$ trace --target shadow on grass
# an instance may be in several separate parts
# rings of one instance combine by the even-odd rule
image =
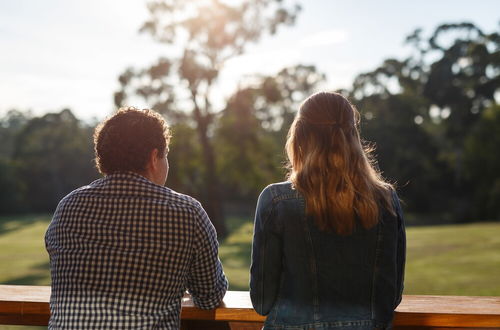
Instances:
[[[51,218],[51,214],[26,214],[23,215],[0,216],[0,235],[8,233],[14,231],[19,230],[25,227],[33,224],[40,221],[44,221],[49,222]]]
[[[12,285],[37,285],[39,281],[46,279],[46,275],[40,274],[34,274],[32,275],[28,275],[24,276],[14,279],[6,281],[1,284]]]
[[[228,228],[231,228],[230,234],[227,237],[220,245],[219,254],[224,267],[224,269],[229,278],[230,286],[230,290],[248,290],[248,279],[251,260],[251,248],[253,229],[253,224],[250,217],[233,217],[228,219]]]
[[[45,283],[50,273],[49,262],[43,262],[30,267],[28,271],[29,274],[19,277],[13,278],[3,282],[2,284],[13,285],[48,285],[48,283]]]
[[[251,243],[235,243],[227,246],[224,252],[220,254],[221,260],[223,264],[224,270],[229,279],[229,289],[237,291],[248,291],[249,270],[251,261],[250,259]]]

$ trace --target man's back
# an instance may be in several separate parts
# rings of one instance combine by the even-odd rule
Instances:
[[[201,205],[194,199],[153,183],[140,175],[128,171],[109,175],[71,193],[60,202],[46,235],[46,245],[51,258],[52,287],[50,328],[178,328],[181,298],[187,288],[192,293],[195,303],[202,308],[214,308],[219,304],[227,288],[227,283],[217,256],[216,233]]]

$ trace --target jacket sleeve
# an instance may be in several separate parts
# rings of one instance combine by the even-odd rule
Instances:
[[[280,282],[282,267],[282,239],[275,225],[274,212],[270,188],[266,188],[259,197],[257,204],[254,225],[254,232],[252,250],[252,258],[250,280],[250,295],[253,306],[257,313],[263,315],[267,315],[273,307],[278,293]]]
[[[190,269],[187,280],[187,287],[189,292],[192,296],[194,304],[201,309],[212,309],[217,307],[221,302],[228,288],[228,282],[223,271],[222,265],[218,257],[218,244],[216,232],[207,215],[201,206],[198,214],[199,218],[197,224],[194,238],[196,251],[190,265]]]
[[[397,276],[396,280],[397,290],[397,294],[394,308],[396,308],[400,303],[402,299],[402,295],[404,288],[404,279],[406,256],[406,234],[404,221],[403,214],[399,200],[398,196],[394,192],[394,199],[395,209],[397,217],[398,223],[397,255],[396,257],[397,265]]]

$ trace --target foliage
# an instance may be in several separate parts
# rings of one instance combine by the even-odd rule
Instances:
[[[41,117],[35,117],[31,118],[23,117],[21,121],[12,121],[12,113],[2,120],[3,126],[9,128],[10,134],[6,140],[10,143],[3,148],[11,150],[10,156],[0,160],[1,173],[0,178],[4,192],[0,194],[0,208],[4,213],[38,211],[46,212],[54,210],[59,200],[72,190],[86,184],[98,177],[93,162],[92,128],[80,122],[69,110],[65,109],[58,113],[49,113]]]
[[[0,190],[0,214],[8,214],[15,213],[22,209],[23,205],[23,195],[25,191],[25,183],[18,179],[20,178],[18,164],[10,159],[0,158],[0,187],[3,187]]]
[[[31,116],[30,112],[25,112],[13,109],[10,109],[0,121],[0,141],[3,141],[0,145],[0,157],[5,159],[9,159],[12,157],[14,145],[14,140],[19,131],[26,125],[26,123]]]
[[[235,4],[216,0],[176,1],[172,0],[148,1],[149,18],[142,27],[140,31],[150,34],[155,40],[168,46],[166,51],[169,56],[160,58],[156,64],[146,69],[127,69],[119,78],[121,89],[115,93],[115,102],[118,107],[126,101],[127,97],[134,95],[144,98],[153,108],[165,114],[173,122],[183,121],[195,126],[202,152],[204,171],[203,199],[205,207],[220,235],[225,236],[225,227],[214,151],[211,136],[216,112],[220,110],[213,107],[212,90],[227,60],[243,53],[245,48],[249,43],[258,41],[265,32],[275,34],[279,26],[293,24],[300,9],[299,5],[289,8],[281,0],[269,0],[259,1],[245,0]]]
[[[290,126],[300,103],[317,90],[319,84],[324,82],[326,76],[317,70],[315,66],[299,64],[291,67],[286,67],[281,70],[274,76],[264,77],[258,89],[259,98],[254,103],[254,107],[256,112],[256,116],[262,120],[263,127],[269,130],[274,130],[286,132]]]
[[[483,111],[482,115],[478,122],[473,128],[471,134],[467,136],[465,143],[465,169],[469,180],[474,183],[474,213],[482,219],[500,219],[500,208],[499,204],[500,198],[500,157],[499,153],[500,139],[500,105],[497,104]]]
[[[263,129],[261,123],[255,115],[254,105],[256,91],[251,89],[245,89],[237,92],[229,101],[219,121],[214,140],[214,146],[217,151],[217,167],[221,178],[221,182],[224,186],[224,196],[226,200],[236,199],[248,199],[256,202],[255,198],[266,184],[280,179],[279,163],[277,155],[281,154],[281,146],[277,144],[272,135]]]
[[[169,149],[170,149],[168,157],[170,167],[168,176],[167,185],[173,189],[199,198],[204,196],[200,193],[204,191],[203,185],[204,170],[202,152],[198,142],[196,130],[190,126],[186,124],[179,123],[172,126],[173,137]]]
[[[369,147],[374,147],[379,166],[388,180],[397,184],[407,212],[418,215],[411,223],[446,222],[500,219],[499,146],[500,127],[498,114],[500,39],[498,32],[486,33],[470,23],[442,24],[425,39],[421,30],[416,30],[406,40],[415,50],[407,59],[387,59],[378,67],[355,78],[352,89],[341,91],[353,101],[362,115],[361,132]],[[144,70],[129,69],[120,78],[123,96],[140,95],[167,116],[174,133],[169,155],[171,167],[168,184],[172,188],[199,198],[217,222],[217,207],[239,205],[244,209],[253,209],[259,191],[269,183],[283,180],[284,144],[288,128],[301,101],[316,90],[326,77],[313,66],[300,64],[286,68],[271,76],[254,76],[242,82],[221,108],[212,107],[207,87],[213,88],[226,57],[243,51],[245,43],[257,40],[260,35],[246,36],[236,42],[202,38],[213,26],[195,28],[189,20],[188,16],[180,16],[170,37],[184,40],[185,50],[195,51],[192,63],[206,63],[206,68],[187,70],[185,55],[175,54]],[[51,212],[62,196],[97,177],[92,160],[92,125],[81,122],[68,110],[36,117],[28,112],[11,110],[0,121],[0,184],[4,188],[0,194],[0,210],[1,214],[31,211]],[[271,17],[281,5],[272,1],[259,3]],[[209,56],[222,61],[215,67],[203,59]],[[219,42],[225,42],[218,54],[208,52]],[[167,15],[164,11],[153,6],[152,17]],[[176,30],[194,31],[191,39]],[[175,2],[176,10],[185,10],[181,2]],[[249,33],[252,27],[242,24],[241,28]],[[161,103],[158,98],[171,97],[169,102]],[[235,9],[234,15],[248,15]],[[161,30],[155,36],[168,32]],[[292,9],[290,16],[298,13]]]
[[[464,221],[471,217],[493,216],[498,219],[496,211],[479,213],[478,198],[483,190],[481,180],[490,181],[494,172],[481,173],[477,167],[474,175],[465,171],[472,171],[471,166],[465,168],[465,142],[474,131],[483,130],[483,134],[499,134],[498,126],[481,124],[481,128],[476,127],[482,112],[496,101],[495,97],[500,91],[500,38],[498,32],[485,33],[473,24],[465,22],[454,24],[441,24],[428,38],[424,38],[419,28],[405,39],[416,51],[406,60],[388,59],[373,71],[359,75],[354,82],[351,94],[362,112],[366,121],[364,128],[365,137],[377,144],[380,164],[387,176],[400,184],[403,196],[411,212],[434,212],[449,213],[455,221]],[[493,155],[488,161],[498,169]],[[498,148],[498,142],[492,141],[493,148]],[[492,206],[498,211],[500,206]]]
[[[226,106],[219,119],[214,138],[214,144],[218,157],[218,168],[224,186],[225,199],[238,199],[256,201],[256,197],[265,186],[272,182],[284,180],[284,168],[285,159],[283,148],[287,131],[301,102],[317,88],[318,84],[323,81],[325,75],[319,74],[314,66],[297,65],[283,69],[274,76],[254,77],[256,81],[252,85],[238,89],[228,101]]]
[[[437,159],[438,149],[435,142],[422,126],[415,123],[414,119],[425,105],[425,101],[413,96],[399,94],[388,96],[384,98],[378,95],[372,95],[364,98],[356,103],[363,117],[361,125],[361,132],[364,139],[372,142],[371,148],[375,148],[374,157],[378,160],[378,164],[384,175],[399,188],[400,197],[406,201],[406,207],[412,210],[438,211],[435,196],[441,193],[446,183],[441,164]],[[370,143],[366,143],[369,148]]]

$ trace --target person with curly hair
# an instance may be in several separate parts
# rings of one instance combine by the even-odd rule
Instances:
[[[104,177],[72,192],[60,201],[45,236],[46,247],[50,257],[52,288],[50,303],[51,315],[48,328],[129,329],[143,328],[178,329],[180,324],[181,299],[187,289],[197,307],[211,310],[219,305],[226,292],[228,284],[219,259],[216,232],[201,204],[193,198],[165,187],[169,166],[167,158],[171,134],[165,120],[153,110],[139,110],[135,108],[122,108],[96,127],[94,137],[96,166]]]

